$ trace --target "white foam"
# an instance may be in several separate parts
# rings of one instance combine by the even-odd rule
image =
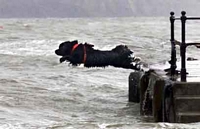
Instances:
[[[52,55],[56,54],[53,52],[58,48],[59,44],[63,41],[47,40],[24,40],[22,41],[13,41],[5,42],[1,44],[0,45],[0,54],[4,54],[19,55]]]

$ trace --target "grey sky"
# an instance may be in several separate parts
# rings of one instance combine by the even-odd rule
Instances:
[[[25,18],[38,17],[36,18],[45,17],[116,17],[139,16],[169,16],[169,11],[175,11],[179,17],[181,11],[184,10],[186,11],[188,15],[193,15],[200,16],[200,0],[0,0],[0,18]]]

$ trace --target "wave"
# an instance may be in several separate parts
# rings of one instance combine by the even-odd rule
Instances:
[[[61,41],[53,40],[19,40],[15,41],[15,40],[13,41],[7,41],[1,42],[0,47],[0,54],[20,55],[22,56],[33,55],[54,55],[54,52],[58,45]]]

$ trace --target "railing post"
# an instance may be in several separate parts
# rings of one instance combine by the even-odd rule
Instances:
[[[185,60],[186,56],[185,58],[186,49],[185,36],[185,27],[186,29],[185,25],[187,18],[185,15],[187,14],[185,13],[187,12],[183,11],[180,13],[182,14],[181,18],[182,28],[182,40],[180,52],[181,54],[181,81],[186,82],[186,58]]]
[[[170,70],[171,68],[171,76],[173,77],[175,75],[175,71],[177,67],[176,64],[176,49],[174,35],[174,23],[175,21],[174,12],[170,12],[171,17],[170,15],[171,30],[171,40],[170,38],[171,44],[171,61],[170,62],[171,66]]]

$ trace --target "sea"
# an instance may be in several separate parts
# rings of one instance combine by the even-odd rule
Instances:
[[[66,62],[59,64],[59,57],[54,53],[61,42],[68,41],[77,40],[81,43],[88,43],[93,44],[95,49],[105,50],[109,50],[120,44],[126,45],[133,51],[135,56],[140,57],[142,61],[150,65],[157,64],[163,64],[170,60],[171,55],[170,32],[170,22],[168,17],[124,17],[122,18],[53,18],[33,19],[0,19],[0,118],[0,128],[3,129],[161,129],[166,128],[175,129],[196,129],[200,128],[200,122],[184,124],[160,122],[156,123],[144,116],[140,116],[139,104],[128,102],[128,78],[130,73],[134,71],[130,69],[116,68],[111,66],[103,68],[86,68],[82,66],[75,67]],[[200,30],[199,21],[187,21],[186,27],[187,33],[186,42],[200,41]],[[187,56],[191,56],[200,60],[199,50],[192,46],[187,48]],[[175,21],[175,39],[181,40],[181,26],[180,21]],[[177,47],[177,55],[178,61],[180,56],[179,47]]]

